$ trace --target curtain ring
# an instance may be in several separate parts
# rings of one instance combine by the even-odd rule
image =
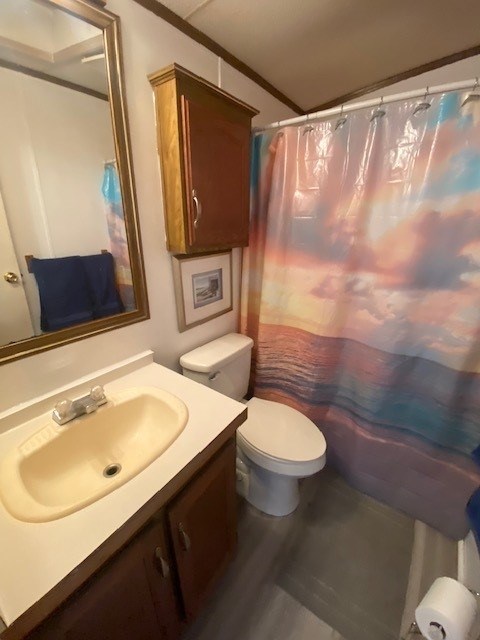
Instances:
[[[384,117],[386,113],[385,109],[383,108],[384,102],[384,96],[381,96],[377,109],[375,110],[370,119],[370,123],[377,119]]]
[[[431,102],[427,101],[430,95],[429,86],[427,86],[424,94],[422,102],[418,103],[415,108],[413,112],[413,116],[420,112],[428,110],[431,106]]]
[[[480,100],[480,94],[477,89],[478,89],[479,85],[479,77],[475,77],[474,85],[473,86],[471,91],[467,97],[466,97],[461,106],[461,108],[467,104],[467,103],[476,101]]]
[[[344,105],[342,104],[340,108],[340,112],[339,117],[335,125],[335,131],[342,127],[346,122],[347,121],[347,117],[343,115],[344,111]]]
[[[306,113],[306,124],[303,130],[303,135],[313,130],[314,130],[314,127],[313,126],[309,124],[309,122],[311,115],[309,112],[307,115]]]

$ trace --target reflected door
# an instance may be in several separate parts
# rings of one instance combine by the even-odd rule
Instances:
[[[0,193],[0,311],[0,345],[32,337],[34,333],[21,275],[12,242],[9,227]]]

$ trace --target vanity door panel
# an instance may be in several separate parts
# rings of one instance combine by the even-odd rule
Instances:
[[[28,636],[28,640],[114,640],[174,640],[180,636],[180,621],[173,583],[163,523],[155,523],[145,529],[122,551],[117,555],[58,611],[40,627]]]
[[[233,558],[237,539],[236,529],[235,442],[231,441],[196,478],[191,481],[168,509],[168,521],[173,542],[178,573],[186,617],[189,621],[196,615],[216,585],[217,581]]]

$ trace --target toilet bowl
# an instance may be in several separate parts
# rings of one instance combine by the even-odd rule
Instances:
[[[248,416],[247,420],[237,431],[237,489],[249,502],[262,511],[270,515],[283,516],[293,512],[298,505],[299,499],[298,480],[316,474],[324,467],[326,459],[326,444],[324,436],[314,423],[298,411],[286,405],[253,397],[247,402]],[[238,477],[238,460],[245,464],[249,471],[247,479]]]
[[[316,425],[299,411],[284,404],[254,397],[247,402],[248,418],[237,431],[237,491],[249,502],[264,513],[275,516],[284,516],[294,511],[299,503],[299,479],[315,474],[324,467],[326,459],[326,443],[323,435]],[[240,334],[228,334],[180,357],[184,375],[235,399],[241,401],[247,392],[253,340]]]

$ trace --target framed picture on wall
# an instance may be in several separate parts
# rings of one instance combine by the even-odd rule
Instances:
[[[179,332],[182,332],[232,310],[232,251],[222,252],[192,256],[172,256],[172,262]]]

